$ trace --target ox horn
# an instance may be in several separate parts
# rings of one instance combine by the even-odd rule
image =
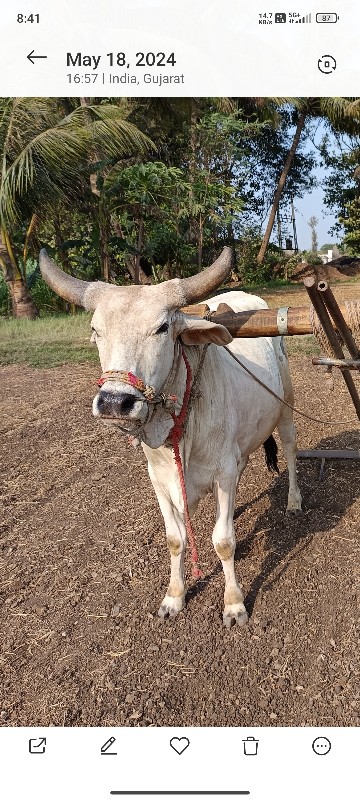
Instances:
[[[213,264],[192,277],[181,279],[179,288],[183,296],[183,300],[182,305],[194,303],[207,298],[212,292],[216,290],[229,275],[233,266],[234,260],[233,250],[229,247],[224,247],[221,254]]]
[[[85,307],[91,311],[92,305],[89,291],[85,301],[85,293],[92,287],[98,287],[102,284],[80,280],[69,275],[59,268],[55,263],[48,255],[46,249],[41,249],[39,257],[39,264],[41,273],[44,280],[50,287],[54,291],[64,299],[76,305]]]

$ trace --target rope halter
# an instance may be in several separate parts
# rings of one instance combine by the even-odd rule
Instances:
[[[136,399],[140,402],[146,402],[149,406],[149,412],[150,414],[150,405],[162,404],[163,406],[170,414],[175,412],[175,405],[177,401],[177,396],[167,391],[171,386],[178,368],[179,360],[182,354],[182,349],[179,341],[176,339],[173,365],[162,389],[158,391],[153,387],[147,384],[140,378],[131,372],[116,370],[105,371],[96,382],[100,389],[106,382],[111,381],[124,383],[131,386],[137,390],[144,397]],[[142,428],[142,429],[149,420],[149,414]]]
[[[170,394],[166,395],[164,392],[160,392],[157,396],[155,389],[149,385],[146,384],[142,379],[137,377],[134,373],[114,370],[102,373],[100,378],[96,381],[97,385],[101,388],[103,384],[109,381],[114,381],[124,383],[130,385],[143,395],[144,399],[139,398],[140,403],[145,401],[152,404],[161,403],[170,410],[173,410],[175,403],[177,399],[176,395]]]

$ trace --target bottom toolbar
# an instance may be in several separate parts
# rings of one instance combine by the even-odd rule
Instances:
[[[13,800],[53,800],[83,798],[102,800],[116,796],[126,798],[147,796],[163,798],[201,796],[208,797],[248,796],[256,800],[304,800],[336,800],[340,797],[352,798],[356,777],[357,754],[360,742],[360,731],[356,729],[319,729],[305,728],[189,728],[185,729],[165,728],[32,728],[0,728],[0,742],[2,766],[2,795]]]

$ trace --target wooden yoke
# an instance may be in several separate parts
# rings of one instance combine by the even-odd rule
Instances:
[[[209,314],[210,310],[208,305],[204,303],[198,304],[186,306],[180,309],[183,313],[188,314],[192,316],[197,316],[203,318],[208,314]]]
[[[212,313],[209,318],[226,327],[234,338],[252,338],[269,336],[271,337],[283,335],[305,335],[313,333],[310,314],[310,306],[290,307],[286,309],[272,309],[250,310],[239,312],[227,311],[223,313],[223,307],[227,304],[220,304],[216,313]],[[198,316],[203,318],[209,314],[209,307],[205,304],[184,307],[182,311],[193,316]],[[347,325],[351,326],[346,307],[341,304],[340,309]],[[332,320],[332,326],[336,328],[335,324]]]

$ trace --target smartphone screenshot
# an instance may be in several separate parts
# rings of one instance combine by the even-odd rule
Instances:
[[[0,96],[0,600],[0,795],[10,800],[68,800],[239,798],[254,800],[350,800],[358,796],[360,633],[360,434],[360,125],[359,6],[349,0],[327,5],[200,0],[28,1],[1,5]]]

